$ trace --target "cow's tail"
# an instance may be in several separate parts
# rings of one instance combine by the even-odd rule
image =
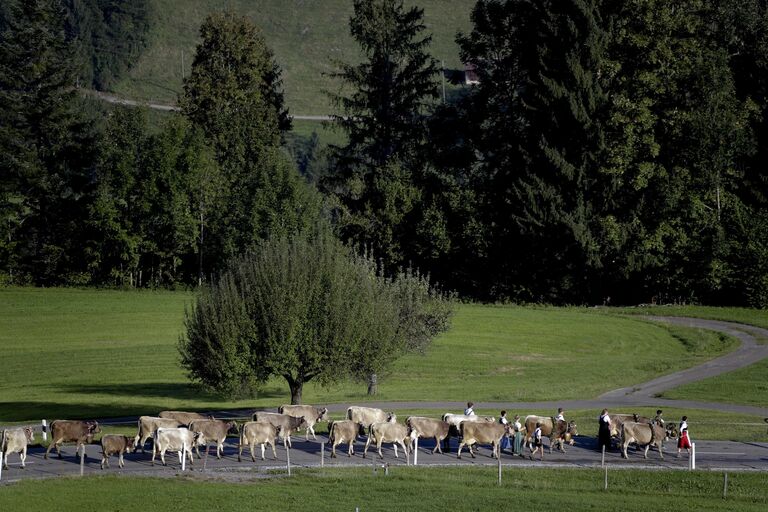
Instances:
[[[284,414],[284,408],[282,405],[278,407],[278,413],[280,414]]]
[[[334,428],[335,422],[333,421],[329,421],[329,428],[328,426],[329,432],[329,442],[332,443],[334,442]]]
[[[346,416],[348,420],[352,420],[352,411],[351,407],[347,409]]]

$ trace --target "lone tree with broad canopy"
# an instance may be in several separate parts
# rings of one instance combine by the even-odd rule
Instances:
[[[303,385],[311,380],[327,384],[347,378],[364,381],[372,374],[386,373],[395,359],[408,352],[423,352],[434,336],[448,328],[452,308],[450,298],[430,286],[428,278],[412,270],[403,270],[388,278],[370,256],[356,253],[322,228],[305,234],[273,238],[260,243],[256,249],[234,260],[216,283],[202,289],[185,318],[186,333],[179,342],[182,364],[188,371],[190,378],[220,393],[238,397],[254,395],[262,384],[275,375],[283,377],[289,384],[292,404],[301,403]]]

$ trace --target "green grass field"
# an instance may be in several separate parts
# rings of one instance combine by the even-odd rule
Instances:
[[[57,418],[110,417],[152,413],[164,409],[203,409],[247,407],[274,407],[289,400],[286,384],[280,380],[270,381],[256,399],[232,401],[207,393],[190,384],[178,363],[176,344],[182,328],[183,308],[193,299],[190,293],[60,289],[0,288],[0,341],[4,370],[0,375],[0,421],[20,421]],[[633,319],[606,315],[598,318],[588,310],[460,305],[450,331],[437,338],[425,356],[413,355],[401,359],[390,376],[381,376],[377,400],[527,401],[587,398],[706,360],[733,347],[733,340],[710,331],[670,328]],[[348,382],[326,388],[309,383],[304,392],[305,403],[356,403],[370,400],[364,384]]]
[[[717,402],[734,403],[764,407],[768,401],[768,360],[764,360],[745,368],[685,385],[663,393],[662,397],[676,399],[681,398]]]
[[[768,475],[761,473],[730,473],[727,499],[722,499],[723,473],[712,472],[614,470],[608,473],[608,489],[604,491],[604,474],[601,470],[581,469],[507,469],[502,475],[502,485],[497,485],[497,468],[391,468],[388,476],[373,474],[368,467],[351,469],[300,470],[291,478],[275,476],[241,483],[202,481],[190,478],[135,478],[111,476],[88,478],[60,478],[41,481],[26,481],[0,489],[0,507],[4,510],[49,510],[66,511],[99,510],[146,511],[148,504],[147,497],[151,496],[151,509],[197,511],[250,509],[255,510],[329,511],[414,510],[501,510],[524,507],[529,510],[620,510],[624,512],[656,510],[725,511],[764,511],[768,505]]]
[[[348,23],[352,12],[352,0],[324,0],[320,2],[308,2],[301,0],[231,0],[225,3],[208,0],[152,0],[149,46],[125,77],[112,88],[117,94],[135,99],[173,103],[182,89],[182,51],[184,62],[184,72],[188,75],[199,36],[200,24],[208,13],[226,7],[250,17],[262,30],[266,39],[283,71],[283,80],[287,103],[293,114],[323,115],[332,112],[325,91],[337,91],[338,87],[324,73],[334,72],[333,60],[352,62],[358,59],[358,50],[349,33]],[[418,5],[425,9],[425,21],[429,30],[433,35],[432,54],[439,60],[443,60],[446,69],[463,69],[454,39],[458,31],[471,29],[469,15],[475,0],[422,0],[418,2],[407,1],[406,5]]]

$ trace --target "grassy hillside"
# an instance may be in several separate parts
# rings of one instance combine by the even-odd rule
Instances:
[[[209,12],[227,7],[251,17],[261,28],[283,71],[284,86],[288,105],[293,114],[328,114],[331,108],[322,90],[334,90],[338,87],[322,74],[333,71],[332,60],[354,61],[357,57],[357,48],[349,35],[348,20],[352,13],[352,0],[231,0],[224,2],[209,0],[152,0],[152,24],[149,36],[150,44],[127,76],[113,87],[115,93],[136,99],[174,102],[182,87],[182,51],[184,63],[184,72],[188,74],[199,35],[199,25]],[[444,61],[446,69],[462,69],[455,40],[456,32],[470,29],[469,14],[475,0],[407,0],[406,5],[418,5],[424,9],[427,26],[434,36],[432,52],[435,57]]]
[[[190,384],[178,363],[176,344],[182,328],[183,313],[192,296],[186,293],[13,288],[0,290],[0,349],[3,355],[3,370],[0,374],[0,421],[14,421],[61,417],[117,416],[156,412],[165,408],[202,409],[233,407],[276,406],[290,399],[283,380],[271,381],[256,400],[229,401],[203,392]],[[413,355],[400,360],[391,376],[380,376],[378,400],[518,401],[593,397],[604,391],[644,381],[663,373],[693,365],[732,347],[732,340],[708,331],[667,328],[632,319],[596,314],[583,310],[460,305],[451,330],[438,338],[425,356]],[[354,403],[368,400],[365,384],[347,383],[325,388],[310,383],[303,394],[306,403]]]
[[[620,510],[625,512],[654,510],[739,511],[765,510],[768,500],[766,477],[763,473],[730,472],[727,500],[722,498],[723,476],[720,472],[654,471],[630,470],[609,471],[609,489],[603,490],[604,474],[600,469],[569,469],[517,468],[504,470],[502,485],[497,485],[496,467],[435,468],[398,466],[390,469],[389,476],[372,474],[370,468],[296,470],[295,476],[286,479],[276,475],[251,481],[247,485],[182,478],[146,478],[107,476],[91,478],[60,478],[41,481],[26,481],[6,487],[0,495],[0,506],[5,510],[101,510],[146,511],[148,501],[137,497],[152,496],[151,510],[239,510],[246,506],[250,510],[335,511],[370,510],[492,510],[524,507],[533,510]]]

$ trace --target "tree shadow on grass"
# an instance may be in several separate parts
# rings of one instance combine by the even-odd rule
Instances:
[[[146,404],[127,401],[123,404],[71,403],[13,401],[0,402],[0,421],[7,422],[27,422],[39,424],[42,419],[47,419],[49,423],[54,419],[77,419],[84,420],[98,418],[116,418],[150,413],[155,415],[158,411],[156,404]]]
[[[131,397],[148,397],[165,398],[180,400],[216,402],[229,401],[231,398],[206,390],[197,384],[183,383],[173,383],[152,382],[148,383],[96,384],[78,385],[80,384],[63,385],[59,388],[68,393],[88,395],[107,395]],[[285,397],[286,391],[275,388],[266,388],[253,398],[257,399]]]

